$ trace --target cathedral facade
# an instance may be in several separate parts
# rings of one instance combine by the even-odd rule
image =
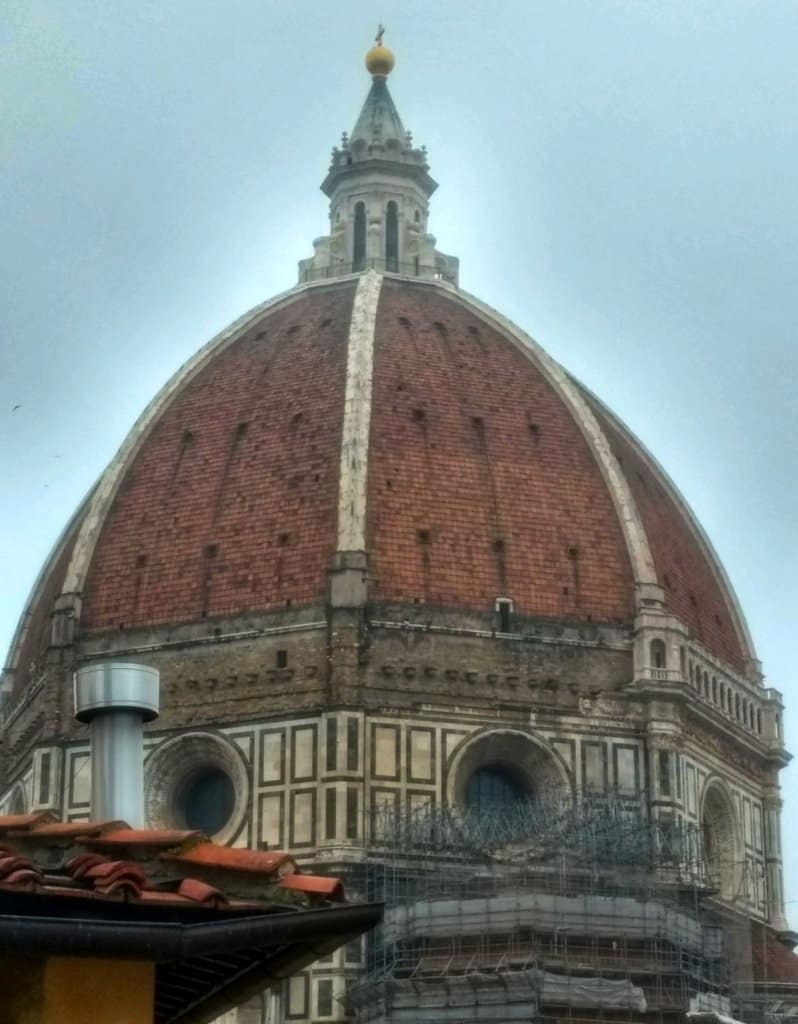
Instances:
[[[778,771],[785,764],[780,693],[766,687],[743,613],[711,544],[670,478],[621,421],[518,327],[458,286],[459,261],[439,251],[427,223],[435,184],[386,87],[394,58],[380,42],[366,58],[373,84],[354,129],[335,149],[323,189],[330,200],[330,229],[299,268],[298,286],[250,311],[196,353],[154,398],[66,529],[38,578],[15,635],[3,678],[0,814],[52,811],[68,821],[88,820],[91,804],[88,731],[73,718],[72,673],[97,659],[142,663],[160,670],[162,713],[146,736],[145,806],[152,827],[197,828],[225,844],[290,851],[301,861],[341,871],[388,903],[385,930],[371,945],[356,941],[241,1012],[241,1019],[264,1021],[594,1019],[610,1009],[640,1019],[683,1019],[690,1006],[728,1013],[738,984],[757,987],[751,935],[785,940]],[[458,893],[385,886],[387,857],[406,883],[424,834],[426,863],[449,870],[464,829],[481,842],[493,887],[461,891],[460,926],[435,916]],[[655,899],[623,888],[631,872],[596,850],[597,823],[630,822],[650,882],[667,888],[672,922],[688,889],[710,916],[652,930],[634,926],[639,907],[653,920]],[[633,958],[689,949],[698,980],[663,985],[664,966],[655,987]],[[517,888],[519,821],[532,806],[549,852],[528,849]],[[595,900],[632,900],[602,932]],[[500,923],[502,893],[522,891],[533,901]],[[724,954],[689,937],[711,920]],[[561,966],[564,936],[585,952]],[[622,943],[627,973],[605,966]],[[484,945],[487,932],[504,944],[501,960]],[[585,985],[560,991],[577,973]]]

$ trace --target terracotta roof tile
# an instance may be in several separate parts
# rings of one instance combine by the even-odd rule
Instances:
[[[158,906],[172,906],[186,908],[206,909],[214,904],[205,904],[200,901],[196,901],[172,891],[148,890],[143,890],[132,902],[139,904]]]
[[[292,874],[284,877],[280,880],[279,885],[284,888],[340,902],[344,897],[343,886],[340,879],[323,876],[296,874]]]
[[[141,896],[142,891],[138,885],[132,880],[126,877],[120,877],[106,884],[96,886],[96,892],[100,893],[105,896],[113,896],[122,897],[129,899]]]
[[[14,855],[10,853],[5,853],[4,855],[0,854],[0,878],[5,878],[15,871],[22,867],[29,868],[33,866],[31,861],[24,857]]]
[[[37,826],[32,831],[38,839],[43,838],[58,838],[71,839],[77,837],[96,837],[125,825],[123,822],[113,821],[101,823],[71,822],[48,822]]]
[[[101,848],[105,846],[118,847],[122,846],[135,847],[160,847],[167,848],[179,846],[189,840],[204,838],[201,833],[190,830],[157,830],[131,829],[122,823],[123,827],[117,828],[107,832],[103,832],[95,838],[90,836],[90,845]]]
[[[142,888],[147,884],[147,876],[140,868],[133,864],[123,861],[106,861],[90,867],[85,873],[85,877],[93,882],[97,887],[108,884],[113,881],[124,877],[136,883]]]
[[[296,871],[296,863],[289,855],[281,852],[269,852],[219,846],[209,841],[200,843],[176,854],[165,854],[161,859],[191,865],[237,872],[242,872],[280,878]]]
[[[177,891],[180,896],[198,903],[216,907],[229,905],[229,900],[220,890],[195,879],[188,878],[181,881]]]
[[[43,876],[34,866],[22,867],[1,877],[4,886],[16,889],[30,889],[38,887],[43,882]]]
[[[98,900],[102,901],[108,898],[105,894],[93,889],[80,886],[61,884],[52,882],[33,887],[37,895],[58,897],[71,897],[81,899]],[[25,887],[15,886],[10,886],[5,890],[18,892]]]
[[[181,895],[173,891],[167,891],[148,889],[144,889],[138,896],[136,902],[165,905],[180,905],[178,906],[190,905],[201,906],[198,902]]]
[[[0,892],[34,892],[43,896],[107,900],[224,910],[261,910],[284,903],[277,890],[289,891],[309,903],[325,900],[343,901],[343,887],[340,879],[300,874],[293,858],[279,851],[258,851],[218,846],[196,831],[130,829],[125,822],[59,823],[50,815],[0,816]],[[167,864],[175,864],[175,877],[168,874]],[[258,899],[233,899],[253,893]],[[206,877],[192,877],[194,870]],[[105,852],[125,855],[109,856]]]
[[[0,816],[0,835],[4,835],[10,832],[23,831],[28,831],[37,825],[51,822],[55,820],[51,814],[45,813],[36,813],[38,814],[16,815],[12,815]]]
[[[73,878],[78,879],[82,878],[90,869],[106,860],[102,855],[95,853],[83,853],[73,858],[66,863],[65,867],[68,872]]]

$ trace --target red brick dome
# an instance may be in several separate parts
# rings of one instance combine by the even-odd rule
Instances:
[[[510,598],[519,615],[566,621],[632,624],[641,599],[660,588],[666,607],[711,654],[740,670],[753,655],[742,616],[712,549],[672,484],[626,428],[521,332],[484,305],[446,284],[370,274],[303,286],[251,312],[199,352],[150,404],[68,531],[43,576],[17,639],[15,661],[24,666],[45,646],[53,600],[62,592],[81,595],[80,634],[324,605],[335,552],[366,550],[371,601],[492,613],[497,597]]]

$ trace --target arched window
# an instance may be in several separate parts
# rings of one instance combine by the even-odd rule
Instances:
[[[718,703],[718,690],[717,679],[714,675],[712,678],[712,699],[713,703]]]
[[[704,695],[708,700],[710,697],[710,682],[708,672],[704,670],[703,675],[703,687]]]
[[[355,207],[354,236],[353,261],[353,271],[359,271],[365,269],[366,253],[366,217],[365,204],[362,202],[358,202]]]
[[[689,677],[690,685],[695,686],[694,671],[694,666],[692,660],[689,663]]]
[[[761,735],[762,731],[762,721],[761,710],[758,709],[756,713],[756,732]]]
[[[513,729],[491,729],[477,735],[464,742],[455,756],[449,774],[449,803],[473,810],[499,807],[505,809],[543,802],[558,806],[561,800],[570,801],[570,788],[566,772],[553,753],[525,731]]]
[[[385,243],[386,247],[385,253],[386,257],[386,270],[396,272],[399,270],[398,263],[399,252],[398,237],[398,209],[395,201],[389,201],[387,206],[386,217]]]
[[[530,799],[523,786],[504,765],[486,765],[473,773],[469,778],[466,789],[466,806],[472,810],[507,809],[525,802]]]
[[[706,794],[702,811],[701,822],[702,842],[705,861],[710,883],[719,891],[722,898],[731,899],[735,896],[736,864],[737,859],[736,828],[734,816],[729,799],[717,784],[712,784]]]
[[[735,695],[735,717],[739,722],[741,715],[741,701],[739,693]]]
[[[660,639],[653,639],[650,644],[650,657],[652,668],[657,669],[665,669],[666,665],[666,651],[664,642]]]

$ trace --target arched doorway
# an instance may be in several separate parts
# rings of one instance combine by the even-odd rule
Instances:
[[[737,831],[736,818],[731,799],[721,784],[716,781],[708,786],[704,798],[701,819],[701,830],[704,861],[710,883],[723,899],[730,900],[735,897],[738,856],[737,847]]]

